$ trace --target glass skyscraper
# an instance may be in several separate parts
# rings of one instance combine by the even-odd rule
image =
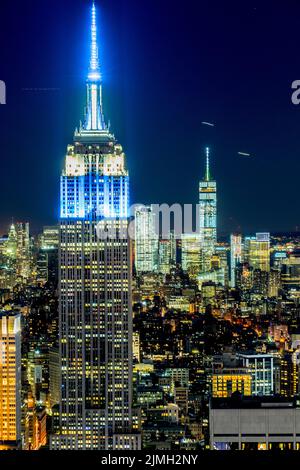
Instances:
[[[131,433],[132,427],[132,325],[131,302],[131,245],[127,232],[129,220],[129,179],[123,150],[106,124],[102,106],[102,80],[98,54],[96,16],[96,8],[94,2],[92,8],[90,65],[87,80],[87,95],[85,121],[74,134],[74,142],[68,146],[64,170],[61,177],[60,236],[59,261],[59,316],[61,380],[59,422],[59,429],[51,439],[51,449],[134,449],[139,447],[139,436]]]
[[[142,206],[135,207],[135,265],[137,273],[148,272],[155,272],[158,268],[158,236],[155,229],[155,215],[152,206]]]
[[[217,184],[211,177],[210,171],[209,150],[207,147],[206,152],[206,167],[204,180],[200,181],[199,188],[200,224],[200,241],[202,253],[202,271],[207,273],[211,268],[211,258],[214,253],[217,240]]]
[[[187,272],[188,272],[191,277],[196,277],[199,275],[201,258],[200,253],[200,237],[198,233],[191,234],[187,233],[183,233],[181,237],[181,255],[182,269]]]
[[[256,233],[256,237],[245,237],[245,255],[246,259],[253,268],[254,269],[260,269],[261,271],[270,272],[270,233]]]

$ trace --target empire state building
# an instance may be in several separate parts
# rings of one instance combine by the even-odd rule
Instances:
[[[51,438],[50,449],[98,450],[123,449],[139,449],[140,437],[132,432],[132,323],[131,300],[131,244],[127,232],[129,220],[129,178],[123,150],[106,124],[103,113],[101,68],[99,62],[97,39],[96,6],[93,2],[91,20],[91,42],[90,63],[86,86],[86,108],[84,124],[75,132],[73,143],[68,146],[64,169],[61,177],[60,196],[59,306],[59,328],[61,381],[59,422]]]

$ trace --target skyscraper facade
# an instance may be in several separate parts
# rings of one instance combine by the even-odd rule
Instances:
[[[17,247],[17,236],[15,224],[12,223],[9,230],[8,237],[6,242],[5,247],[6,254],[9,259],[16,259]]]
[[[230,279],[231,287],[235,287],[236,283],[236,266],[242,262],[242,235],[240,234],[231,234],[230,241]]]
[[[155,229],[155,214],[151,206],[142,206],[135,207],[135,265],[137,273],[158,271],[158,235]]]
[[[260,269],[261,271],[270,272],[270,233],[256,233],[256,237],[245,237],[245,254],[250,265],[255,269]]]
[[[199,185],[199,195],[200,217],[199,221],[200,225],[200,239],[202,254],[202,271],[206,272],[211,269],[211,258],[214,253],[217,240],[217,188],[216,181],[213,180],[210,173],[209,150],[207,147],[206,152],[206,165],[205,176]]]
[[[75,132],[73,145],[68,146],[64,169],[61,179],[60,245],[59,254],[59,313],[61,386],[60,395],[59,432],[51,437],[51,449],[133,449],[139,447],[139,438],[131,433],[132,415],[132,325],[131,302],[131,245],[127,233],[129,218],[129,179],[122,147],[116,140],[104,120],[102,105],[102,80],[98,54],[96,16],[96,8],[93,2],[92,11],[90,66],[87,81],[87,96],[85,122]]]
[[[19,449],[21,445],[21,317],[19,313],[5,311],[0,313],[0,450]]]
[[[270,354],[254,354],[240,353],[236,356],[241,359],[243,366],[251,373],[252,379],[252,395],[259,395],[264,396],[271,395],[274,391],[274,357]]]
[[[17,278],[20,282],[24,282],[28,281],[31,273],[30,254],[30,244],[29,227],[29,223],[24,223],[20,222],[16,224],[17,247],[16,254],[17,265],[16,266],[16,272]]]
[[[172,266],[172,244],[173,240],[170,238],[168,239],[160,239],[159,242],[159,258],[158,269],[160,273],[165,274],[169,274]]]
[[[198,276],[199,274],[201,265],[200,264],[201,259],[200,254],[200,237],[198,233],[194,233],[192,234],[182,234],[181,239],[181,255],[182,269],[187,272],[192,276]]]

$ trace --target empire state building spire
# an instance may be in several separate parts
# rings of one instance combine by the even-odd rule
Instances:
[[[90,65],[88,78],[91,80],[101,80],[98,51],[97,36],[96,12],[96,7],[94,2],[93,0],[92,8],[91,31],[91,44],[90,61]]]
[[[94,0],[93,0],[91,11],[91,35],[90,58],[89,72],[87,78],[87,97],[86,114],[84,128],[89,131],[102,131],[107,129],[104,119],[102,105],[102,79],[99,61],[99,57],[97,37],[97,12]]]

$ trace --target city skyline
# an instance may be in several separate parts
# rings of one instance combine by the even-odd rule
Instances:
[[[133,186],[132,200],[145,204],[160,203],[197,203],[197,186],[203,170],[203,149],[209,144],[214,157],[213,172],[218,182],[218,226],[221,234],[240,230],[244,233],[295,231],[298,221],[293,206],[297,188],[295,177],[298,165],[296,140],[299,109],[291,103],[291,82],[298,77],[294,58],[294,34],[298,22],[297,15],[292,15],[293,26],[288,32],[286,9],[274,2],[269,19],[267,5],[257,7],[254,2],[236,8],[229,2],[226,12],[222,5],[210,7],[190,1],[181,19],[181,38],[176,38],[175,27],[179,21],[179,11],[174,7],[174,19],[168,23],[165,33],[156,14],[157,3],[144,7],[132,1],[125,3],[119,0],[112,6],[105,0],[99,3],[100,17],[99,23],[105,34],[102,46],[104,61],[105,107],[130,159],[129,164]],[[26,36],[22,59],[17,49],[17,42],[25,27],[16,23],[12,43],[19,65],[12,64],[7,53],[2,51],[3,78],[7,85],[8,104],[0,107],[0,121],[3,131],[3,170],[9,173],[14,159],[5,159],[7,151],[16,158],[21,154],[15,189],[1,213],[0,228],[5,234],[7,219],[30,220],[33,229],[56,222],[58,217],[57,178],[63,163],[62,150],[72,134],[72,115],[80,115],[84,96],[80,85],[86,65],[86,46],[84,42],[88,21],[84,1],[66,2],[52,10],[48,1],[36,8],[35,2],[25,8],[33,8],[27,28],[33,28]],[[283,69],[275,66],[269,71],[262,60],[273,60],[271,45],[277,25],[282,25],[287,34],[277,52],[282,59],[282,50],[286,51]],[[13,123],[17,114],[22,118],[25,112],[28,117],[18,132],[18,143],[12,147],[11,142],[16,132]],[[142,30],[149,15],[150,21],[147,31],[154,27],[158,35],[151,44]],[[159,140],[157,151],[151,155],[147,143],[153,132]],[[49,17],[43,32],[38,29],[35,19],[49,12]],[[264,38],[264,23],[268,17],[270,38],[265,37],[265,48],[259,49],[258,41]],[[30,149],[30,135],[34,135],[42,150],[42,157],[36,149]],[[152,184],[143,184],[145,171],[149,181],[158,181],[157,190],[153,193]],[[46,56],[45,71],[32,62]],[[218,37],[225,38],[224,57],[218,48]],[[284,198],[277,189],[283,169],[289,176],[280,182]],[[34,44],[35,33],[40,35],[43,46],[42,50]],[[161,9],[159,18],[167,18],[168,1]],[[189,154],[189,165],[181,167],[182,155]],[[169,46],[172,39],[178,47],[178,56]],[[5,194],[9,191],[9,182],[6,178],[2,188]],[[32,170],[28,178],[22,178],[29,164]],[[8,17],[13,14],[8,5],[3,8]],[[42,120],[38,119],[41,108],[47,111]],[[201,125],[203,121],[216,123],[215,127]],[[236,26],[235,15],[241,15],[241,24]],[[240,156],[237,152],[249,152],[252,157]],[[76,26],[74,32],[67,29],[73,21]],[[16,73],[15,67],[22,67],[22,75]],[[242,43],[233,47],[238,36]],[[35,185],[31,185],[31,173],[35,178]],[[252,37],[254,25],[258,38]],[[6,35],[6,24],[0,34]],[[196,13],[197,22],[190,17]],[[139,26],[135,20],[140,15]],[[150,78],[150,66],[154,73]],[[164,180],[172,183],[164,186]],[[255,188],[251,183],[255,178]]]
[[[3,237],[0,232],[0,450],[37,451],[94,451],[99,464],[154,465],[195,463],[204,451],[280,451],[300,450],[300,231],[275,234],[272,225],[298,219],[296,196],[296,159],[290,169],[289,149],[296,143],[289,140],[285,145],[286,153],[278,159],[284,137],[290,134],[288,112],[262,108],[275,102],[260,87],[277,69],[251,69],[273,50],[277,21],[285,21],[285,5],[269,11],[250,0],[247,5],[218,7],[189,1],[171,15],[165,2],[152,18],[150,13],[158,0],[140,6],[135,0],[97,1],[65,1],[50,10],[45,24],[35,24],[50,3],[43,1],[25,28],[33,28],[22,43],[23,63],[30,68],[15,83],[35,77],[36,85],[22,86],[23,99],[32,105],[24,117],[20,100],[20,114],[10,115],[9,101],[1,109],[19,124],[10,129],[8,118],[3,145],[3,208],[1,216],[6,225]],[[38,60],[41,70],[30,69],[31,60],[26,59],[27,46],[34,38],[47,61]],[[234,70],[252,70],[247,79],[239,77],[247,93],[242,96]],[[53,38],[53,52],[61,41],[54,63],[43,40]],[[259,39],[266,19],[270,20],[265,51]],[[216,70],[229,72],[221,77],[219,89],[215,89]],[[273,131],[281,119],[287,124],[281,135]],[[18,203],[20,210],[10,222],[7,213]],[[43,228],[36,231],[41,217],[38,207],[43,207]],[[59,168],[58,147],[64,154],[64,164]],[[48,215],[52,203],[52,211],[58,206],[56,220]],[[238,68],[232,62],[225,64],[229,56],[238,59]],[[247,46],[253,57],[240,56]],[[296,106],[296,101],[289,92],[290,106]],[[59,184],[48,185],[55,174]],[[285,70],[272,86],[279,86]],[[62,72],[64,86],[56,86]],[[135,24],[143,11],[146,18]],[[144,42],[134,43],[141,33]],[[194,13],[193,20],[187,25],[185,21]],[[37,83],[43,75],[46,85]],[[19,150],[18,160],[10,157]],[[57,157],[48,159],[54,149]],[[235,215],[228,219],[228,208]],[[248,86],[259,77],[255,87]],[[78,88],[85,91],[84,101]],[[137,76],[145,78],[137,85]],[[8,170],[13,161],[14,173]]]

